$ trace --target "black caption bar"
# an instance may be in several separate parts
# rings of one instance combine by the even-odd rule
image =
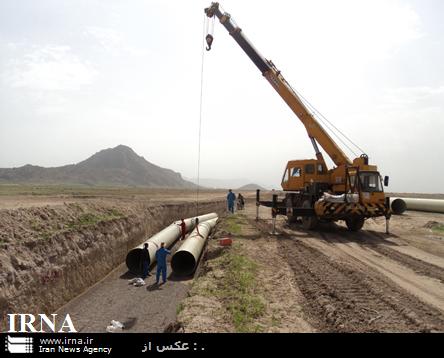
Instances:
[[[399,349],[412,352],[415,347],[422,346],[423,356],[427,355],[424,349],[432,351],[441,345],[443,341],[443,334],[295,334],[166,334],[134,333],[98,334],[76,333],[62,334],[32,333],[28,334],[20,333],[1,333],[0,336],[4,343],[4,353],[13,356],[18,353],[29,355],[36,354],[68,354],[109,357],[129,354],[143,356],[169,353],[180,354],[217,355],[231,353],[261,354],[268,353],[294,353],[309,350],[315,355],[321,353],[339,353],[343,354],[352,349],[353,345],[360,346],[365,345],[366,354],[373,352],[377,353],[377,347],[381,347],[380,343],[384,344],[384,349],[386,353],[392,349],[399,353]]]

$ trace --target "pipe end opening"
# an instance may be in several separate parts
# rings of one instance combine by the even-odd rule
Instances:
[[[142,249],[140,248],[135,248],[128,253],[126,257],[126,263],[128,270],[132,273],[137,275],[141,275],[142,273],[142,259],[141,261],[142,255]],[[151,264],[149,261],[149,265]]]
[[[398,198],[398,199],[393,200],[391,204],[391,208],[395,215],[400,215],[406,211],[407,207],[407,206],[404,200]]]
[[[196,267],[196,261],[193,255],[186,251],[178,251],[173,255],[171,262],[171,266],[174,273],[181,276],[191,275],[194,271]]]

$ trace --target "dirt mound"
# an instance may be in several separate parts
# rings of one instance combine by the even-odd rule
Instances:
[[[441,226],[443,224],[441,224],[436,221],[429,221],[423,226],[424,228],[433,229]]]

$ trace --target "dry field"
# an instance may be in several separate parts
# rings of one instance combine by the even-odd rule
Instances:
[[[324,225],[316,231],[306,231],[298,224],[288,226],[282,217],[277,220],[278,235],[271,235],[270,209],[260,207],[260,220],[255,222],[254,192],[248,193],[246,209],[229,216],[224,209],[225,191],[204,191],[200,193],[201,211],[219,211],[220,219],[194,277],[181,278],[170,274],[168,283],[160,288],[153,285],[154,277],[148,277],[146,286],[137,288],[127,284],[131,276],[123,262],[127,251],[184,214],[191,216],[195,214],[196,191],[181,190],[127,189],[67,187],[0,186],[0,310],[3,315],[13,312],[70,313],[78,330],[84,332],[103,332],[107,324],[113,319],[128,323],[128,332],[159,332],[175,330],[192,332],[444,332],[444,215],[408,211],[404,215],[391,217],[391,235],[385,235],[385,219],[367,220],[362,232],[349,233],[341,223]],[[232,247],[220,247],[218,239],[227,237],[234,239]]]

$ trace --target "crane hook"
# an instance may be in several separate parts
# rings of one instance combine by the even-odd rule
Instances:
[[[214,38],[213,37],[211,34],[207,34],[206,39],[207,46],[206,50],[209,51],[211,50],[211,48],[213,41]]]

